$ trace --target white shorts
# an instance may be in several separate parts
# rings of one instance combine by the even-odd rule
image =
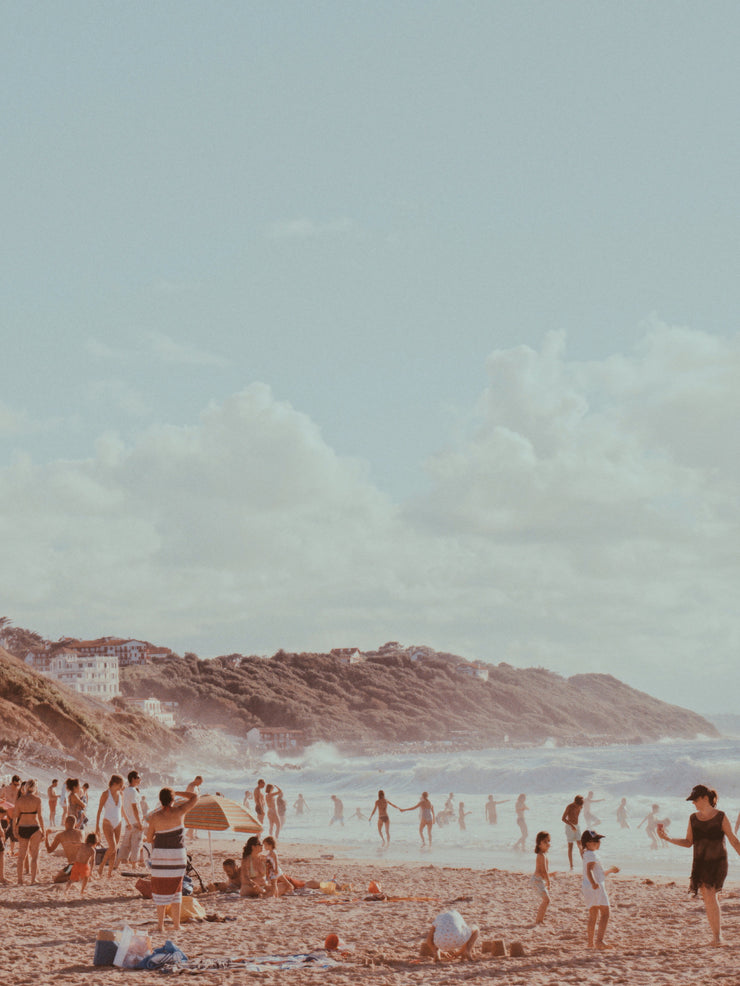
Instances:
[[[581,831],[576,827],[575,829],[566,823],[565,828],[566,839],[568,843],[576,843],[580,842],[581,836]]]
[[[609,900],[604,884],[598,884],[597,888],[593,888],[590,882],[584,882],[582,886],[582,890],[585,902],[587,907],[603,906],[610,907]]]

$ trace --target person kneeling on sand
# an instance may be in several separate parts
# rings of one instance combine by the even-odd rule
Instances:
[[[48,831],[45,835],[45,845],[48,853],[52,853],[61,846],[67,859],[67,864],[52,877],[55,884],[68,883],[71,869],[75,861],[78,850],[83,843],[83,833],[75,827],[75,819],[72,814],[65,817],[65,826],[63,830],[57,833],[50,845]]]
[[[421,945],[420,954],[426,957],[432,957],[436,962],[444,958],[465,958],[469,960],[473,959],[473,948],[479,935],[479,926],[469,926],[457,910],[449,910],[437,916],[425,940]]]

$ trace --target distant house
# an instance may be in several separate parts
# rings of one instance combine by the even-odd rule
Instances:
[[[421,663],[424,661],[434,657],[435,653],[431,648],[425,647],[418,647],[408,650],[407,654],[412,662]]]
[[[90,640],[78,640],[71,638],[65,638],[62,643],[84,655],[97,654],[103,654],[117,657],[121,667],[148,663],[155,656],[165,656],[172,653],[169,648],[157,647],[145,641],[108,636]]]
[[[145,699],[128,699],[128,704],[133,706],[168,727],[174,727],[175,723],[175,718],[172,709],[172,705],[177,703],[162,703],[159,699],[152,697]]]
[[[280,752],[295,752],[304,748],[306,739],[305,731],[280,727],[254,727],[247,732],[246,737],[248,746],[264,750],[271,749]]]
[[[488,681],[489,675],[489,669],[480,662],[470,662],[472,663],[461,664],[456,666],[457,673],[464,674],[478,679],[484,681]]]
[[[341,664],[352,665],[363,662],[364,658],[358,648],[333,648],[330,653]]]
[[[83,654],[70,647],[53,645],[36,652],[29,652],[24,662],[46,676],[82,694],[108,702],[120,694],[118,658],[112,655],[96,654]]]

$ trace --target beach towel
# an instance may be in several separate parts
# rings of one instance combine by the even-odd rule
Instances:
[[[233,969],[252,972],[281,971],[308,969],[331,970],[342,964],[336,959],[328,956],[324,949],[309,953],[300,953],[289,955],[271,955],[257,956],[246,959],[234,959],[229,957],[189,959],[179,960],[171,953],[155,960],[157,964],[144,966],[148,968],[156,968],[159,972],[179,974],[199,974],[219,970]],[[154,960],[156,953],[148,958]]]

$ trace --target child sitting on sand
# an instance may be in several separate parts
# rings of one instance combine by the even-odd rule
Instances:
[[[609,900],[605,887],[605,877],[620,870],[615,865],[604,872],[599,859],[598,852],[603,836],[591,830],[585,830],[581,839],[583,850],[583,871],[582,892],[589,911],[587,930],[588,948],[605,948],[609,947],[603,940],[610,914]]]
[[[286,894],[293,893],[294,889],[293,883],[289,880],[281,870],[276,850],[276,843],[273,837],[269,836],[263,839],[263,845],[265,849],[264,857],[266,869],[266,877],[268,888],[268,895],[276,897]]]
[[[92,865],[95,858],[95,848],[97,840],[96,834],[93,832],[88,834],[84,842],[77,851],[70,873],[68,882],[64,886],[65,895],[72,883],[77,881],[81,882],[80,897],[84,897],[85,890],[91,874]]]
[[[469,960],[473,959],[472,951],[479,934],[478,926],[469,927],[457,910],[450,910],[437,916],[425,940],[421,945],[420,954],[425,957],[433,957],[435,962],[445,958],[460,958],[464,957]]]
[[[546,911],[550,902],[550,881],[547,857],[551,841],[549,833],[542,831],[537,834],[535,847],[536,861],[535,871],[530,881],[534,889],[540,896],[540,903],[536,917],[536,924],[543,923]]]

